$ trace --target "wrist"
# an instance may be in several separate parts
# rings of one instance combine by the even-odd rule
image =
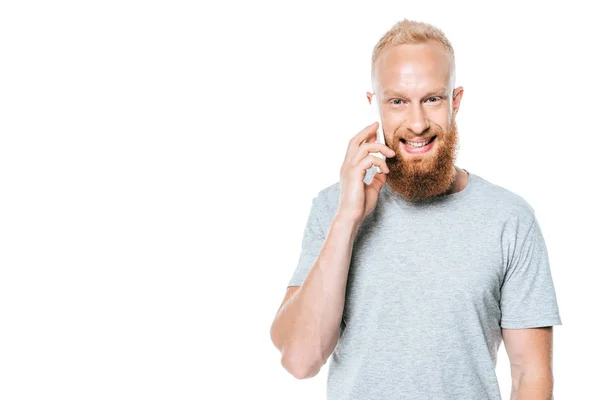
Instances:
[[[338,211],[333,219],[332,224],[342,229],[351,231],[355,235],[362,223],[362,219],[359,218],[353,215],[348,214],[340,211]]]

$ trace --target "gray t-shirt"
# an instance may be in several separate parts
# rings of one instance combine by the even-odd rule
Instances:
[[[380,193],[376,208],[363,222],[356,236],[349,270],[341,336],[330,358],[327,385],[328,399],[457,399],[466,400],[501,399],[496,373],[497,351],[502,340],[501,328],[516,329],[562,325],[544,239],[533,209],[523,198],[470,172],[467,186],[459,192],[418,203],[407,202],[386,184]],[[318,256],[339,203],[339,181],[319,192],[313,200],[303,238],[299,261],[288,286],[300,286]],[[373,167],[363,181],[371,182]]]

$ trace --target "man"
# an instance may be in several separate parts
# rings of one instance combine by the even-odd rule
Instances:
[[[532,207],[521,197],[480,177],[454,165],[458,140],[455,120],[464,88],[454,88],[455,74],[454,54],[451,44],[440,30],[426,23],[405,20],[396,24],[375,46],[372,59],[373,93],[366,93],[369,101],[379,101],[386,144],[375,143],[376,124],[368,126],[350,140],[340,175],[340,181],[320,191],[313,201],[303,239],[299,262],[271,329],[271,339],[282,354],[282,365],[298,379],[315,376],[331,355],[327,391],[329,399],[501,399],[495,369],[499,345],[503,339],[511,365],[512,386],[511,399],[551,399],[553,386],[552,363],[552,326],[561,324],[544,238]],[[385,161],[370,154],[378,152],[388,157]],[[382,172],[369,176],[378,165]]]

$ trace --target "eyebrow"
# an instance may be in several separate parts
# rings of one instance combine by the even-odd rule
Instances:
[[[446,87],[441,87],[434,90],[427,92],[423,98],[427,98],[433,95],[444,95],[448,92]],[[384,96],[396,96],[405,98],[409,98],[405,94],[394,90],[384,90],[383,92]]]

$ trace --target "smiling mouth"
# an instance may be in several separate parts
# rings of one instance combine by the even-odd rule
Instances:
[[[399,140],[407,146],[408,146],[412,148],[416,148],[417,149],[425,146],[432,142],[437,136],[438,135],[431,137],[429,141],[423,142],[408,142],[404,139],[401,139]]]

